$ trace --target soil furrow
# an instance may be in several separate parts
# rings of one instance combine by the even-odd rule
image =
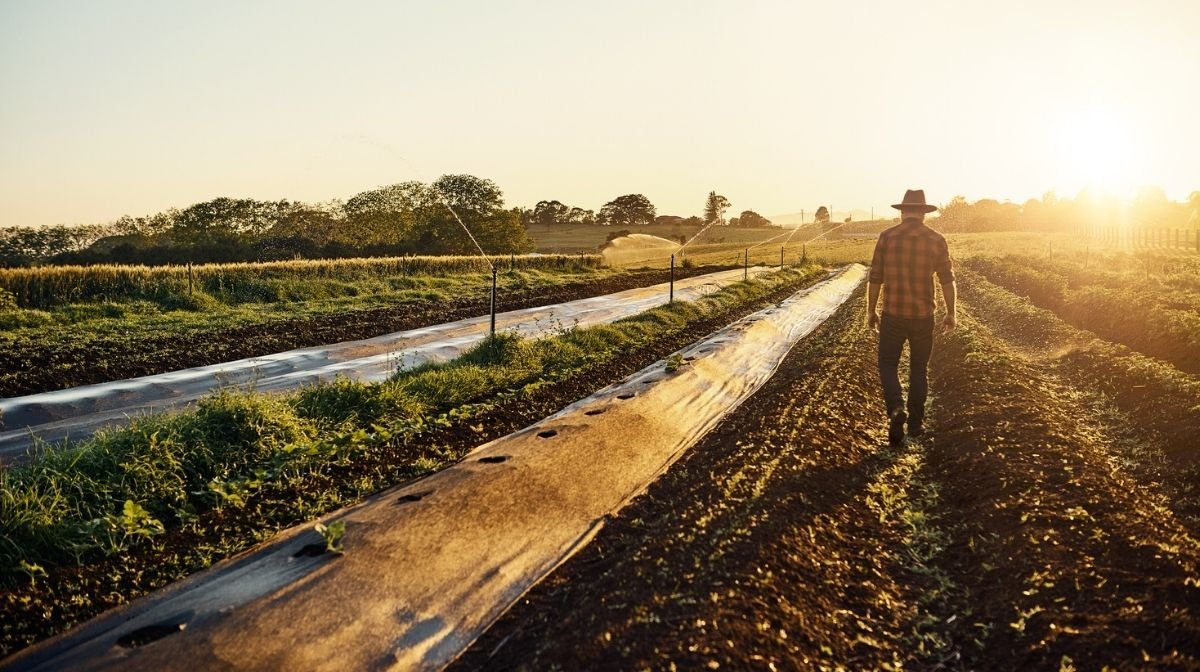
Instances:
[[[938,516],[954,539],[936,563],[967,591],[971,611],[956,623],[958,639],[977,639],[981,646],[964,649],[966,667],[974,669],[1043,669],[1068,663],[1090,670],[1109,664],[1119,669],[1197,669],[1200,665],[1200,589],[1196,584],[1199,549],[1182,525],[1156,505],[1155,499],[1117,468],[1105,445],[1078,416],[1082,411],[1045,372],[1009,349],[981,323],[964,315],[963,328],[934,353],[932,382],[941,402],[933,408],[937,427],[924,476],[940,490]]]
[[[922,621],[915,606],[928,580],[905,567],[905,524],[881,512],[879,483],[901,456],[879,447],[884,437],[871,336],[861,324],[862,297],[849,303],[791,353],[774,379],[693,448],[676,466],[606,526],[592,544],[524,598],[456,663],[457,669],[490,668],[564,669],[586,665],[616,669],[789,668],[840,664],[853,668],[882,668],[944,653],[932,638],[923,654],[913,642]]]
[[[962,290],[963,299],[1010,351],[1035,367],[1054,388],[1056,396],[1071,404],[1083,430],[1104,444],[1108,452],[1142,483],[1164,500],[1164,505],[1185,521],[1194,535],[1200,532],[1200,415],[1200,380],[1165,364],[1098,339],[1093,334],[1071,327],[1048,311],[1036,308],[976,274],[969,274]]]

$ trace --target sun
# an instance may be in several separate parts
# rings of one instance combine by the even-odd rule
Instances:
[[[1125,122],[1110,108],[1095,106],[1080,110],[1061,119],[1058,140],[1063,184],[1075,190],[1087,188],[1093,191],[1126,198],[1130,197],[1138,185],[1140,168],[1139,147],[1134,135],[1135,129]]]

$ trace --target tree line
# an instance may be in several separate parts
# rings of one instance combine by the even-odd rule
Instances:
[[[467,227],[487,254],[504,254],[530,251],[534,246],[525,229],[532,224],[594,224],[623,227],[657,224],[770,226],[769,220],[749,210],[725,222],[723,214],[729,200],[710,192],[704,217],[659,216],[654,205],[642,194],[625,194],[605,203],[598,213],[552,200],[541,201],[533,208],[505,208],[501,190],[493,181],[469,175],[444,175],[431,184],[411,181],[364,191],[347,200],[316,204],[285,200],[264,201],[223,197],[143,217],[125,216],[107,224],[39,227],[9,227],[0,229],[0,266],[14,267],[41,264],[169,264],[284,260],[302,258],[338,258],[432,254],[477,254],[476,247],[462,227]]]
[[[725,220],[724,213],[730,206],[730,200],[714,191],[709,194],[705,203],[703,217],[691,216],[658,215],[656,208],[644,194],[625,194],[605,203],[599,212],[566,205],[556,200],[544,200],[537,203],[535,207],[522,213],[522,218],[526,225],[583,224],[595,224],[620,227],[662,224],[690,226],[702,226],[711,224],[750,227],[772,227],[770,220],[751,210],[743,211],[740,216]]]
[[[439,254],[473,254],[478,252],[462,227],[468,227],[488,255],[526,252],[534,247],[525,229],[534,224],[594,224],[625,228],[649,225],[769,227],[770,220],[749,209],[726,220],[730,200],[714,191],[705,198],[702,217],[661,215],[644,194],[626,194],[609,201],[597,212],[551,200],[540,201],[532,208],[506,208],[500,188],[491,180],[468,175],[444,175],[430,184],[411,181],[362,192],[347,200],[316,204],[285,200],[265,201],[224,197],[143,217],[124,216],[113,222],[96,225],[0,228],[0,266],[112,263],[169,264]],[[1053,191],[1020,204],[983,199],[971,203],[959,195],[943,206],[931,223],[946,232],[1080,230],[1090,227],[1200,228],[1200,190],[1181,203],[1170,201],[1159,187],[1146,187],[1127,205],[1110,196],[1085,190],[1073,198],[1059,198]],[[817,211],[817,221],[830,219],[827,212]]]
[[[0,229],[0,266],[24,266],[43,263],[72,264],[114,263],[161,264],[283,260],[301,258],[337,258],[423,254],[478,254],[476,247],[462,227],[467,226],[487,254],[521,253],[533,249],[522,222],[522,210],[505,207],[501,190],[493,181],[469,175],[444,175],[431,184],[411,181],[362,192],[343,202],[312,204],[289,200],[265,201],[224,197],[143,217],[126,216],[107,224],[34,228],[12,227]]]
[[[1143,187],[1128,204],[1111,195],[1084,190],[1072,198],[1059,196],[1054,192],[1047,192],[1041,199],[1031,198],[1023,203],[1001,202],[991,199],[981,199],[972,203],[961,196],[955,196],[939,210],[930,224],[947,233],[1010,231],[1084,230],[1090,228],[1120,227],[1127,228],[1200,228],[1200,191],[1192,192],[1186,202],[1170,201],[1162,189],[1157,187]]]

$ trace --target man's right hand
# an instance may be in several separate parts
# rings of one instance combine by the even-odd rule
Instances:
[[[867,320],[867,325],[870,330],[877,333],[879,330],[879,315],[873,311],[868,313]]]
[[[957,323],[956,315],[952,313],[948,313],[943,320],[942,327],[942,333],[947,334],[955,330]]]

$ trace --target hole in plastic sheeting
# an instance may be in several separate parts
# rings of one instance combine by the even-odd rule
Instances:
[[[126,634],[117,640],[117,645],[123,648],[137,648],[179,632],[186,628],[186,623],[174,623],[168,622],[155,624],[143,627]]]
[[[593,416],[598,415],[604,413],[607,409],[600,408],[598,409],[593,409],[585,412],[585,415],[589,416]]]
[[[421,492],[407,494],[400,497],[396,500],[396,504],[403,504],[421,501],[425,497],[433,493],[431,491],[425,491]]]
[[[317,544],[316,543],[306,545],[294,554],[293,557],[316,557],[325,554],[328,550],[326,544]]]
[[[538,433],[537,436],[540,438],[552,438],[558,434],[557,430],[549,429],[551,430],[545,430]]]
[[[626,393],[624,394],[618,395],[617,398],[623,400],[627,400],[632,398],[636,396],[636,394],[634,393]]]
[[[499,455],[497,456],[491,456],[480,458],[478,462],[489,464],[495,464],[505,462],[509,456]]]

